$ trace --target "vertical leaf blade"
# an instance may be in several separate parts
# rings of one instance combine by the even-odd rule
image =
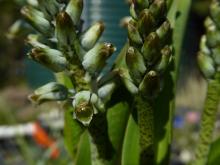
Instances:
[[[108,123],[108,132],[110,140],[116,152],[114,160],[117,161],[120,159],[121,155],[121,151],[124,135],[127,124],[128,119],[129,115],[129,107],[127,103],[125,102],[120,102],[108,109],[107,117]]]
[[[122,157],[122,165],[139,165],[139,131],[138,126],[134,119],[133,119],[132,115],[130,115],[127,126],[125,135],[123,144]]]
[[[83,133],[85,129],[79,122],[73,119],[72,114],[73,111],[72,108],[67,106],[65,109],[64,120],[65,120],[64,127],[64,142],[68,152],[71,156],[73,158],[75,158],[77,151],[78,144],[80,140],[81,136]]]

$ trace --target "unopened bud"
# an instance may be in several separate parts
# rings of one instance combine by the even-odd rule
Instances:
[[[206,34],[207,38],[207,45],[212,48],[215,47],[220,44],[220,32],[218,31],[213,31],[215,30],[211,31],[212,30],[208,31],[207,32],[207,36]]]
[[[219,29],[220,27],[220,5],[219,1],[213,1],[210,6],[210,14],[213,20]]]
[[[146,37],[143,45],[141,50],[145,60],[146,60],[149,65],[152,65],[158,58],[160,54],[159,49],[158,51],[159,47],[159,38],[157,34],[158,33],[153,32],[151,33]]]
[[[66,11],[70,16],[75,25],[78,25],[80,21],[81,13],[82,15],[83,5],[83,0],[70,0],[67,6]]]
[[[46,36],[50,37],[53,31],[51,25],[50,27],[50,22],[46,19],[44,18],[44,14],[40,11],[30,6],[26,6],[22,8],[21,12],[22,14],[29,23],[38,31]]]
[[[144,59],[142,55],[137,49],[133,47],[129,47],[126,54],[126,62],[129,69],[129,72],[134,81],[136,81],[138,83],[140,82],[146,70],[146,65],[145,67]]]
[[[217,28],[215,24],[211,18],[209,17],[207,17],[204,22],[204,25],[207,31],[212,30],[212,31],[215,30],[213,31],[217,30]]]
[[[51,82],[35,90],[33,94],[32,94],[28,97],[33,103],[37,104],[41,104],[47,101],[61,101],[66,100],[68,95],[68,91],[66,87],[56,82]]]
[[[137,94],[138,93],[138,89],[134,83],[134,82],[131,77],[128,71],[128,69],[122,68],[121,68],[117,70],[121,80],[129,92],[133,94]]]
[[[59,45],[61,45],[61,47],[70,45],[74,44],[74,40],[77,38],[75,30],[74,25],[69,15],[65,12],[59,12],[56,18],[56,35]]]
[[[152,0],[132,0],[132,1],[134,5],[136,10],[140,11],[144,9],[149,7],[150,3],[152,3]]]
[[[156,34],[157,33],[159,38],[161,42],[166,42],[167,39],[171,31],[170,23],[167,19],[166,21],[164,21],[160,27],[156,30]]]
[[[146,37],[153,29],[154,31],[155,24],[155,20],[152,14],[148,9],[144,9],[140,14],[140,16],[138,22],[138,27],[139,31],[143,37]]]
[[[128,36],[131,41],[132,42],[136,44],[142,44],[143,42],[140,34],[139,33],[138,29],[131,23],[129,21],[128,26]]]
[[[78,56],[82,61],[82,56],[80,43],[77,37],[73,22],[67,12],[61,11],[63,12],[58,13],[57,17],[56,18],[56,23],[55,34],[58,41],[58,44],[61,50],[64,52],[68,59],[73,59],[74,56]]]
[[[150,98],[155,98],[158,94],[160,90],[160,84],[159,75],[154,71],[152,70],[148,72],[144,77],[142,81],[139,86],[139,90],[142,94],[144,96]]]
[[[48,20],[52,20],[59,11],[59,3],[55,0],[37,0],[40,8],[43,12],[45,16]]]
[[[166,3],[166,1],[164,0],[155,0],[151,5],[149,9],[151,12],[154,18],[159,21],[159,20],[164,19],[165,16],[167,12]]]
[[[44,66],[54,71],[55,72],[60,72],[66,69],[68,64],[67,60],[66,59],[61,52],[55,49],[52,49],[48,47],[43,48],[37,47],[39,48],[33,48],[29,54],[28,54],[30,58],[31,58],[35,61],[38,62]]]
[[[33,34],[29,34],[27,37],[27,39],[25,41],[33,47],[44,48],[50,48],[48,46],[44,44],[39,41],[40,39],[39,40],[40,36],[39,35]]]
[[[82,36],[80,38],[81,44],[84,49],[87,50],[91,49],[96,43],[102,34],[104,30],[104,26],[103,22],[97,22],[84,32]]]
[[[161,53],[162,55],[160,60],[158,64],[156,65],[155,69],[158,73],[162,73],[166,71],[164,70],[166,70],[168,66],[171,61],[172,51],[170,47],[169,46],[165,46],[161,51]]]
[[[83,59],[83,60],[82,64],[85,69],[91,74],[93,74],[100,73],[104,66],[105,66],[106,62],[106,61],[109,57],[116,49],[111,43],[97,43],[92,49],[86,53]]]
[[[131,15],[133,19],[137,19],[138,18],[137,14],[135,10],[135,5],[132,3],[130,7],[130,15]]]
[[[117,85],[116,84],[114,81],[110,81],[112,82],[109,82],[105,84],[98,89],[98,94],[99,98],[103,100],[103,102],[106,102],[110,100],[111,98],[111,96],[115,89]]]
[[[215,72],[215,67],[213,59],[208,55],[205,54],[201,52],[199,52],[197,57],[198,63],[198,65],[201,71],[207,79],[208,78],[212,78],[214,76]]]
[[[207,39],[206,35],[202,35],[201,39],[200,40],[200,51],[204,53],[205,54],[210,55],[211,54],[211,50],[210,49],[207,45]]]

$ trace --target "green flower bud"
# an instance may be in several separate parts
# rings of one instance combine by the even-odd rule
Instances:
[[[104,66],[105,66],[107,58],[117,49],[110,43],[97,43],[91,50],[86,53],[83,59],[82,65],[86,70],[87,71],[91,74],[95,74],[100,73]]]
[[[59,11],[59,3],[55,0],[37,0],[40,8],[43,12],[45,16],[48,20],[52,20],[54,17]]]
[[[215,47],[220,44],[220,32],[218,31],[210,31],[212,30],[206,32],[208,33],[206,34],[207,38],[207,45],[212,48]]]
[[[166,2],[165,0],[154,0],[154,1],[151,5],[149,9],[156,21],[157,20],[159,23],[159,20],[164,19],[167,13]]]
[[[78,25],[80,21],[81,13],[82,15],[83,5],[83,0],[70,0],[67,6],[66,11],[70,16],[75,25]]]
[[[34,7],[28,6],[26,6],[22,8],[21,12],[23,16],[24,16],[27,21],[28,22],[38,31],[48,37],[50,37],[51,36],[53,31],[51,25],[50,27],[50,22],[46,19],[44,18],[44,14],[36,9],[32,8]]]
[[[121,80],[129,92],[133,94],[137,94],[138,93],[138,89],[134,83],[128,71],[128,69],[122,68],[115,70],[117,71],[119,75]]]
[[[132,3],[130,6],[130,15],[131,15],[133,19],[137,19],[138,18],[137,14],[135,10],[135,5]]]
[[[91,49],[96,43],[102,34],[104,30],[104,26],[103,22],[97,22],[84,32],[80,38],[81,44],[84,49],[87,50]]]
[[[217,47],[212,49],[212,56],[214,60],[215,64],[218,64],[216,65],[220,66],[220,46]]]
[[[58,14],[56,18],[56,23],[55,34],[58,41],[58,44],[61,50],[64,52],[68,59],[72,59],[77,56],[82,60],[83,56],[81,49],[80,43],[77,37],[76,31],[75,30],[74,25],[70,17],[66,12],[63,11],[59,13]]]
[[[126,54],[126,62],[129,69],[129,72],[131,76],[135,82],[140,83],[141,80],[144,73],[145,73],[146,69],[145,62],[144,64],[144,59],[142,55],[137,49],[133,47],[129,47]]]
[[[219,29],[220,27],[220,5],[218,1],[215,1],[211,3],[210,8],[210,14],[213,20]]]
[[[132,0],[132,1],[134,5],[136,10],[137,9],[139,11],[143,10],[144,9],[149,7],[150,3],[152,3],[153,0]]]
[[[79,91],[74,97],[72,104],[74,108],[73,118],[77,119],[79,121],[83,124],[87,126],[88,126],[92,119],[94,114],[97,113],[97,109],[96,108],[99,101],[99,99],[96,94],[92,93],[89,91]]]
[[[171,31],[170,23],[167,19],[166,21],[164,21],[160,27],[156,30],[156,32],[161,42],[168,42],[165,40],[167,40],[169,35]]]
[[[55,72],[60,72],[66,69],[68,64],[65,57],[63,56],[62,52],[59,51],[55,49],[52,49],[48,47],[42,48],[44,47],[36,47],[38,48],[33,48],[29,54],[27,55],[31,58],[37,62],[38,62],[48,68],[54,71]]]
[[[39,6],[37,5],[39,5],[37,0],[27,0],[27,3],[32,6],[37,7]]]
[[[59,12],[56,18],[56,27],[55,31],[58,42],[61,47],[70,45],[70,46],[74,44],[74,41],[77,37],[75,30],[74,25],[69,15],[65,12]]]
[[[115,89],[117,85],[116,84],[114,81],[110,81],[112,82],[109,82],[106,84],[102,86],[98,89],[98,95],[101,100],[103,100],[103,102],[106,102],[110,100],[111,98],[111,96]]]
[[[128,36],[131,41],[137,44],[142,44],[143,42],[138,30],[133,24],[130,20],[129,22],[128,25]]]
[[[215,24],[211,18],[209,17],[207,17],[204,22],[204,27],[205,25],[206,30],[217,30],[217,28]]]
[[[212,78],[214,76],[215,72],[215,67],[213,59],[209,56],[201,52],[199,52],[197,57],[198,63],[198,65],[201,71],[207,79],[208,78]]]
[[[205,23],[204,22],[205,26],[207,33],[206,32],[207,40],[206,38],[207,42],[207,45],[210,47],[215,47],[220,44],[220,33],[218,30],[217,32],[217,27],[216,27],[214,22],[213,22],[211,18],[207,17],[209,18],[206,18]]]
[[[147,36],[153,29],[154,31],[155,24],[155,20],[152,14],[148,9],[144,9],[140,14],[138,21],[138,27],[139,31],[143,37]]]
[[[33,47],[44,48],[50,48],[48,46],[43,44],[39,42],[39,37],[40,39],[39,35],[33,34],[29,34],[26,39],[25,41]]]
[[[68,91],[66,87],[62,85],[57,83],[58,82],[51,82],[35,90],[33,94],[29,95],[29,100],[36,104],[41,104],[47,101],[62,101],[67,99],[68,95]]]
[[[144,96],[150,98],[155,98],[158,94],[160,90],[160,84],[159,75],[154,71],[152,70],[148,72],[144,77],[142,81],[139,86],[139,90],[142,94]]]
[[[145,59],[149,65],[153,65],[155,61],[159,58],[160,54],[159,49],[158,51],[159,47],[159,38],[157,34],[158,33],[153,32],[149,34],[146,38],[142,47],[141,51]]]
[[[200,44],[200,48],[201,52],[203,52],[205,54],[210,55],[211,54],[210,50],[207,45],[207,40],[206,35],[204,35],[201,37]]]
[[[165,72],[165,71],[167,68],[172,59],[171,57],[172,55],[172,50],[169,46],[165,46],[161,51],[162,57],[161,55],[161,60],[159,62],[155,67],[155,69],[158,73],[162,73]]]

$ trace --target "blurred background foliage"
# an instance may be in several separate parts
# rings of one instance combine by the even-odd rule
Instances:
[[[37,164],[66,164],[71,161],[64,148],[62,134],[62,112],[57,104],[49,104],[39,107],[33,107],[26,98],[27,94],[34,88],[54,79],[53,75],[49,71],[37,64],[27,59],[25,53],[28,48],[24,44],[25,35],[21,34],[16,37],[8,36],[9,28],[17,19],[21,18],[20,11],[21,6],[25,3],[25,0],[0,0],[0,77],[0,125],[6,125],[19,124],[23,123],[40,121],[41,126],[44,128],[48,135],[56,139],[60,150],[60,155],[56,160],[50,159],[50,147],[46,149],[41,146],[31,138],[26,136],[21,138],[15,137],[16,141],[12,140],[15,138],[3,139],[0,138],[0,164],[4,165],[25,164],[33,163],[26,155],[36,159],[40,157]],[[197,68],[196,57],[200,37],[204,32],[203,21],[208,13],[208,7],[211,0],[193,0],[187,25],[182,52],[180,67],[180,78],[178,82],[177,98],[176,102],[177,108],[174,123],[175,127],[172,160],[173,164],[186,164],[191,158],[191,153],[194,147],[198,134],[197,134],[199,126],[198,124],[205,97],[206,87],[206,83]],[[117,46],[119,51],[126,39],[127,34],[125,29],[120,26],[120,20],[128,14],[128,6],[124,0],[119,1],[117,0],[108,1],[92,0],[86,0],[84,13],[85,27],[97,20],[103,20],[107,28],[102,39],[113,43]],[[218,120],[216,126],[216,138],[220,130],[220,121]],[[57,116],[58,120],[54,121],[54,112]],[[55,122],[60,121],[60,125]],[[220,119],[220,115],[217,117]]]

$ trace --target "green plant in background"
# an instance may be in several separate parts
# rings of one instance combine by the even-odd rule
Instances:
[[[39,105],[47,101],[59,101],[63,105],[65,117],[64,137],[67,149],[76,164],[121,164],[125,165],[146,164],[169,164],[170,150],[172,131],[172,122],[175,105],[174,103],[176,83],[178,76],[179,60],[186,21],[191,2],[190,0],[183,1],[173,0],[133,0],[130,5],[130,18],[127,23],[128,35],[128,40],[109,71],[105,72],[106,62],[117,48],[110,43],[97,42],[101,36],[105,25],[101,22],[96,22],[83,32],[83,21],[81,17],[83,6],[83,0],[36,0],[28,1],[28,5],[22,8],[22,14],[26,20],[38,33],[28,34],[26,41],[31,47],[28,57],[53,71],[56,75],[58,82],[51,82],[37,89],[28,98],[34,103]],[[195,157],[195,164],[205,164],[207,157],[215,115],[219,98],[219,69],[218,32],[219,2],[214,1],[212,5],[211,17],[206,20],[207,35],[201,38],[201,50],[198,57],[200,67],[204,74],[209,79],[209,85],[204,115],[204,120],[202,120],[201,139]]]
[[[201,128],[200,132],[199,139],[195,153],[195,160],[191,163],[197,165],[203,164],[207,164],[208,160],[208,156],[213,135],[214,127],[216,119],[217,113],[220,97],[220,63],[219,44],[220,46],[219,38],[220,30],[219,32],[220,25],[219,27],[220,7],[220,2],[216,0],[213,0],[210,6],[210,16],[206,18],[205,22],[206,34],[202,36],[200,44],[200,50],[198,54],[198,63],[201,71],[207,80],[208,82],[207,94],[203,114],[202,112]]]

